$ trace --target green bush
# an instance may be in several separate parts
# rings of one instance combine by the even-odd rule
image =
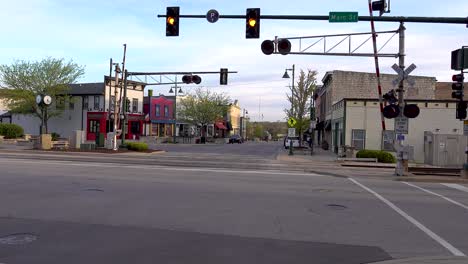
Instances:
[[[53,132],[52,131],[51,136],[52,141],[57,141],[60,137],[61,136],[57,133]]]
[[[7,139],[11,139],[21,137],[24,133],[24,131],[22,127],[18,125],[14,124],[0,124],[0,135],[5,137]]]
[[[147,143],[139,142],[127,142],[126,144],[128,149],[130,150],[139,151],[144,151],[148,150],[148,146]]]
[[[394,163],[396,162],[396,158],[390,153],[385,151],[375,150],[361,150],[357,152],[356,157],[359,158],[375,158],[379,161],[377,162],[386,163]]]

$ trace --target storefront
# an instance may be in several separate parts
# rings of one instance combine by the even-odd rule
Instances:
[[[109,120],[107,117],[108,112],[87,112],[87,128],[86,139],[90,141],[96,140],[96,136],[100,133],[104,133],[106,138],[108,132],[112,132],[114,124],[112,119]],[[126,139],[134,139],[138,140],[141,136],[142,132],[144,117],[142,114],[128,114],[127,128]]]

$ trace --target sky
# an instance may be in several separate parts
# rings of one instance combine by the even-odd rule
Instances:
[[[221,15],[245,15],[246,8],[261,8],[261,15],[327,15],[331,11],[355,11],[364,16],[369,15],[367,0],[335,0],[323,1],[309,0],[269,1],[219,0],[138,0],[93,1],[89,0],[0,0],[0,37],[0,64],[11,64],[16,60],[37,61],[46,57],[65,58],[85,67],[85,74],[78,82],[102,82],[104,75],[109,74],[109,58],[121,63],[123,55],[123,43],[127,44],[126,68],[133,72],[186,71],[218,71],[222,67],[239,73],[229,75],[229,86],[219,86],[219,75],[203,75],[200,86],[228,94],[232,100],[237,99],[253,120],[274,121],[285,119],[284,108],[289,108],[285,97],[292,80],[282,78],[285,70],[294,64],[297,71],[317,70],[318,85],[327,71],[340,70],[375,72],[374,58],[296,55],[264,55],[259,47],[263,40],[279,37],[293,37],[348,33],[370,32],[370,22],[346,23],[333,23],[319,21],[261,20],[260,39],[245,39],[245,21],[241,19],[221,19],[211,24],[205,19],[180,18],[180,37],[165,37],[165,18],[157,18],[157,14],[165,14],[167,6],[180,6],[180,14],[204,15],[209,9],[216,9]],[[406,64],[416,63],[417,68],[412,74],[420,76],[434,76],[440,81],[449,81],[454,72],[450,70],[450,52],[468,44],[468,29],[466,25],[406,23]],[[391,13],[384,16],[415,16],[466,17],[468,13],[468,1],[464,0],[391,0]],[[391,66],[398,61],[393,58],[380,58],[382,73],[393,73]],[[376,31],[396,30],[399,23],[376,22]],[[394,37],[381,52],[397,53],[398,38]],[[170,86],[151,86],[155,94],[168,94]],[[372,42],[367,42],[358,51],[372,53]],[[380,48],[389,37],[383,35],[376,40]],[[363,39],[356,36],[352,41],[352,47],[356,48]],[[342,39],[333,38],[326,41],[330,48]],[[190,92],[198,85],[182,85],[182,90]],[[298,51],[298,41],[292,41],[292,51]],[[347,50],[348,45],[336,47],[337,52]],[[312,44],[311,40],[303,40],[302,47]]]

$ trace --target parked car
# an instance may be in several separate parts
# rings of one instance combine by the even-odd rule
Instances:
[[[301,146],[299,144],[300,140],[299,142],[299,137],[286,137],[284,141],[284,145],[285,149],[288,149],[290,145],[290,141],[292,141],[293,147],[297,147]]]
[[[243,143],[243,140],[241,136],[239,135],[234,135],[230,137],[229,140],[229,144],[233,144],[236,143],[240,144]]]

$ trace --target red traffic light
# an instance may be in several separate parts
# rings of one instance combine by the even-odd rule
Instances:
[[[274,42],[270,40],[266,40],[262,42],[261,47],[262,52],[266,55],[270,55],[274,53]]]
[[[279,39],[278,44],[278,52],[283,55],[288,55],[291,50],[291,44],[289,40],[287,39]]]
[[[184,75],[182,78],[182,82],[186,84],[190,84],[192,81],[192,76],[190,75]]]
[[[419,107],[415,104],[408,104],[406,105],[405,105],[403,113],[404,115],[405,116],[409,118],[415,118],[419,115],[420,111]]]
[[[452,76],[452,81],[457,82],[463,82],[464,80],[464,75],[462,74],[457,74]]]
[[[193,75],[192,78],[192,82],[196,84],[200,84],[201,82],[201,77],[200,77],[197,75]]]
[[[398,117],[400,114],[400,110],[399,106],[395,105],[396,104],[392,104],[384,107],[383,112],[384,117],[390,119]]]

